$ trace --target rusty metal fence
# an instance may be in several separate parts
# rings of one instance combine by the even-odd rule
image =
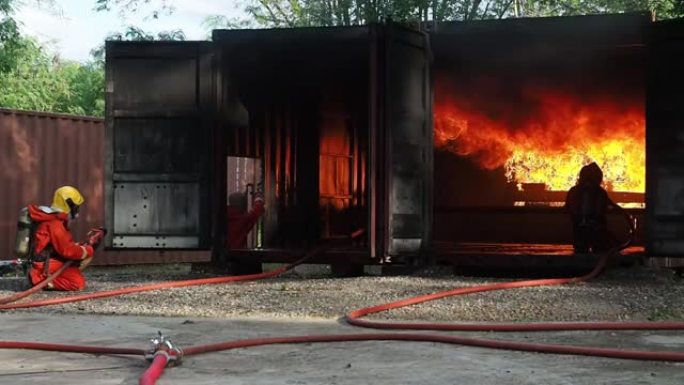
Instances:
[[[86,202],[72,230],[76,239],[82,239],[89,228],[104,225],[104,120],[98,118],[16,110],[0,108],[0,259],[11,259],[16,230],[17,215],[20,209],[28,204],[49,204],[55,189],[62,185],[76,185],[86,198]],[[209,252],[183,251],[100,251],[93,263],[100,265],[116,265],[120,264],[188,262],[209,261]]]

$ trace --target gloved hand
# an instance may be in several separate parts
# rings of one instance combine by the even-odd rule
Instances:
[[[87,234],[87,239],[85,243],[90,246],[94,249],[97,249],[107,232],[106,228],[100,227],[98,228],[94,228],[90,230]]]

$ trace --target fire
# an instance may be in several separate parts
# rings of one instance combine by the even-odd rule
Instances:
[[[435,147],[473,158],[482,167],[489,170],[503,167],[510,183],[545,183],[548,190],[565,191],[574,186],[580,167],[594,161],[603,169],[606,189],[627,192],[645,192],[645,114],[642,100],[624,100],[593,96],[578,96],[536,88],[527,88],[519,98],[519,103],[511,102],[507,103],[448,96],[440,93],[438,87],[434,118]]]

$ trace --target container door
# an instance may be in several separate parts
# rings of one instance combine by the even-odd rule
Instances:
[[[213,76],[213,58],[209,42],[108,42],[106,48],[106,139],[105,180],[106,220],[109,230],[107,246],[112,248],[203,249],[211,247],[210,191]]]
[[[647,147],[647,189],[646,193],[647,229],[647,253],[655,255],[684,257],[684,115],[682,111],[684,104],[684,19],[653,23],[649,49],[649,71],[647,97]]]
[[[432,95],[430,73],[430,56],[428,34],[394,25],[389,25],[385,28],[384,51],[384,83],[381,87],[384,111],[382,120],[385,132],[385,163],[386,213],[385,256],[392,260],[405,263],[418,262],[425,254],[431,235],[432,213],[432,136]]]

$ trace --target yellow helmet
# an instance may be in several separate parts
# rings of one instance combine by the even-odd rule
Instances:
[[[84,203],[85,199],[77,189],[71,186],[62,186],[55,191],[52,204],[52,208],[71,215],[72,219],[78,215],[79,207]]]

